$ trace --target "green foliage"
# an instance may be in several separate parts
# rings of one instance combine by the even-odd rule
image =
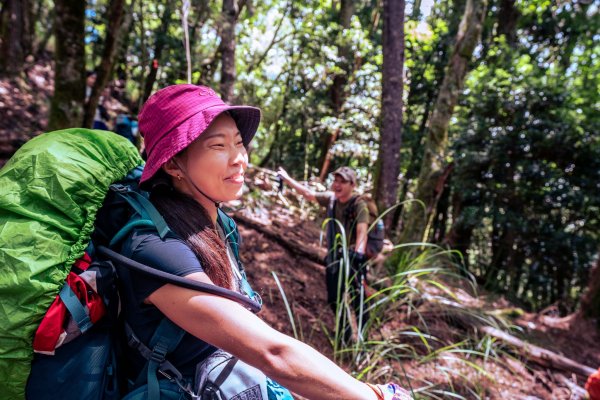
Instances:
[[[590,46],[583,29],[574,27],[582,37],[563,35],[562,39],[540,36],[539,30],[580,20],[577,15],[564,18],[567,11],[551,16],[547,2],[529,3],[522,23],[530,34],[529,39],[542,41],[526,47],[509,48],[500,37],[488,51],[488,63],[482,63],[470,76],[454,129],[454,154],[456,166],[453,188],[465,205],[459,223],[474,230],[480,242],[472,244],[470,253],[474,271],[488,285],[533,308],[543,307],[558,301],[563,311],[573,310],[578,295],[587,282],[587,275],[599,241],[600,181],[600,139],[596,133],[600,122],[597,111],[599,103],[598,92],[598,49]],[[566,69],[564,60],[557,59],[548,50],[554,46],[564,47],[574,40],[577,44]],[[541,21],[542,26],[526,26]]]
[[[461,265],[455,262],[452,252],[431,244],[422,244],[426,248],[412,252],[403,252],[392,272],[381,274],[379,279],[370,284],[378,290],[365,299],[365,307],[370,311],[368,320],[358,326],[360,332],[355,343],[342,343],[340,330],[352,311],[350,292],[344,293],[339,300],[336,316],[336,331],[330,334],[335,358],[350,364],[357,378],[366,381],[394,381],[409,389],[416,398],[429,399],[444,398],[450,396],[461,399],[486,397],[486,388],[476,382],[495,379],[486,371],[486,363],[500,362],[500,355],[504,355],[502,350],[488,338],[478,336],[443,338],[438,336],[435,326],[442,320],[455,324],[472,328],[476,326],[508,326],[508,322],[492,312],[466,307],[459,300],[455,287],[471,288],[470,292],[477,293],[473,277],[466,277]],[[436,371],[438,379],[420,381],[407,374],[402,366],[412,361],[421,364],[430,363]],[[342,265],[348,262],[347,246],[342,246],[344,253]],[[397,245],[394,249],[417,246],[413,245]],[[434,307],[421,307],[425,303],[431,303]],[[346,289],[353,277],[348,277],[346,283]],[[340,239],[343,245],[345,238],[343,232]],[[468,376],[478,376],[475,381]],[[445,282],[453,282],[451,286]]]
[[[470,271],[482,282],[534,309],[559,301],[563,311],[573,311],[582,288],[586,285],[589,267],[599,242],[598,108],[600,88],[598,32],[600,19],[597,6],[590,2],[515,1],[511,21],[500,20],[511,1],[491,0],[481,44],[477,49],[464,92],[450,127],[452,150],[447,161],[455,167],[444,190],[433,223],[432,239],[462,251]],[[308,179],[318,174],[328,135],[339,134],[332,151],[332,168],[347,164],[357,169],[363,189],[370,187],[380,139],[382,76],[382,9],[380,0],[353,1],[354,11],[349,29],[342,29],[339,17],[340,1],[263,0],[243,3],[237,26],[235,102],[260,106],[264,118],[250,153],[251,163],[272,167],[282,165],[294,176]],[[423,138],[464,10],[466,0],[437,0],[428,15],[406,20],[405,85],[401,160],[401,203],[411,199],[423,154]],[[121,100],[136,114],[155,58],[159,70],[153,89],[187,81],[180,1],[127,1],[132,22],[114,68],[123,93]],[[218,88],[220,80],[220,52],[221,2],[192,0],[188,21],[194,82]],[[87,1],[86,18],[86,70],[98,65],[106,33],[108,0]],[[34,4],[35,34],[38,45],[48,47],[54,3],[46,0]],[[335,78],[347,73],[341,112],[334,112],[331,89]],[[514,32],[506,32],[508,22],[514,22]],[[156,53],[159,41],[164,46],[159,58]],[[349,48],[347,60],[338,49]],[[401,205],[395,212],[395,221],[403,210]],[[387,232],[394,237],[403,227]]]
[[[306,2],[302,4],[281,2],[278,7],[257,5],[255,16],[242,22],[241,32],[248,32],[248,36],[241,36],[240,45],[244,67],[239,69],[238,86],[241,99],[249,103],[262,104],[264,113],[263,128],[257,136],[257,145],[252,155],[253,162],[269,166],[283,165],[296,175],[307,176],[315,172],[322,154],[322,137],[339,130],[340,138],[334,150],[334,164],[345,161],[351,158],[360,166],[366,167],[372,163],[376,153],[367,145],[378,141],[377,117],[379,112],[380,73],[380,61],[372,60],[374,54],[381,51],[368,38],[369,33],[359,17],[354,16],[350,28],[342,32],[336,21],[338,17],[330,5],[324,7],[318,2]],[[348,46],[354,59],[350,60],[355,66],[354,74],[349,79],[348,94],[341,115],[333,116],[329,91],[335,75],[341,72],[338,62],[337,47],[339,43]],[[256,66],[257,60],[264,60],[260,69],[251,67]],[[261,40],[256,40],[257,35],[263,35]],[[259,19],[262,10],[263,20]],[[273,40],[275,31],[278,37]]]
[[[515,0],[514,21],[501,20],[503,8],[512,5],[510,1],[490,0],[481,46],[477,47],[466,85],[450,126],[451,152],[446,160],[454,166],[440,199],[431,234],[437,245],[420,243],[398,245],[384,270],[377,271],[376,291],[368,301],[372,316],[359,327],[364,339],[347,345],[340,343],[340,326],[350,319],[352,298],[343,295],[336,316],[336,329],[330,336],[336,359],[348,362],[357,377],[367,380],[395,380],[409,386],[410,380],[402,364],[434,362],[436,375],[448,378],[443,386],[437,380],[425,381],[414,394],[416,398],[488,398],[482,381],[492,379],[481,366],[493,361],[502,351],[488,337],[442,337],[431,321],[475,325],[506,325],[493,313],[461,306],[455,286],[475,288],[474,280],[528,309],[537,310],[555,303],[562,313],[574,311],[598,251],[600,240],[600,60],[598,4],[588,1]],[[235,102],[260,106],[264,117],[250,153],[251,163],[272,167],[282,165],[294,176],[308,179],[318,174],[327,136],[338,132],[338,138],[332,150],[332,168],[347,164],[357,169],[362,187],[370,187],[380,141],[382,77],[382,0],[356,0],[350,27],[344,30],[339,22],[339,0],[268,0],[244,2],[237,25]],[[406,21],[405,83],[399,207],[391,212],[400,214],[405,204],[415,203],[411,196],[423,154],[423,139],[467,0],[438,0],[427,17]],[[153,90],[187,80],[180,1],[127,1],[132,22],[114,71],[123,88],[123,101],[134,114],[141,102],[155,57],[159,72]],[[191,0],[189,27],[193,82],[218,88],[221,77],[220,31],[222,23],[221,1]],[[91,0],[86,3],[86,70],[99,64],[106,33],[108,0]],[[45,0],[34,3],[36,46],[50,49],[54,2]],[[346,75],[341,113],[334,112],[331,89],[335,78]],[[302,338],[302,327],[286,303],[295,336]],[[7,12],[0,19],[0,43],[5,43]],[[397,328],[393,333],[372,336],[386,324]],[[419,306],[437,301],[435,308],[424,311]],[[342,244],[345,265],[349,265],[348,248]],[[391,315],[403,317],[402,324],[389,320]],[[514,32],[505,32],[508,22],[514,22]],[[350,55],[346,60],[338,49],[347,48]],[[264,201],[262,192],[250,194]],[[447,245],[459,252],[437,247]],[[164,47],[158,57],[158,43]]]

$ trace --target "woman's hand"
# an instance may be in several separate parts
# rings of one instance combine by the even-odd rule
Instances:
[[[409,392],[402,388],[398,385],[394,383],[389,383],[384,385],[377,385],[367,384],[377,395],[379,400],[412,400],[412,397]]]

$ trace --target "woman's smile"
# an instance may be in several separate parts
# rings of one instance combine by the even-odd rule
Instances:
[[[233,184],[242,185],[244,182],[244,174],[243,172],[239,172],[225,178],[225,182]]]

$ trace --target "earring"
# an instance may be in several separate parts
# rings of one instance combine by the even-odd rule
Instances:
[[[181,175],[177,175],[178,182],[179,181],[181,181],[182,177]]]

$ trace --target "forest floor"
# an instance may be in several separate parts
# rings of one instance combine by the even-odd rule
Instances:
[[[444,351],[426,358],[427,351],[423,347],[421,356],[403,363],[392,361],[389,367],[396,370],[396,376],[405,376],[413,389],[443,398],[453,398],[449,393],[456,393],[468,399],[583,399],[586,395],[582,388],[585,384],[585,377],[530,362],[517,351],[511,351],[510,346],[502,346],[503,350],[487,360],[462,354],[457,357],[449,357]],[[326,304],[325,271],[323,266],[293,253],[264,234],[239,223],[242,237],[242,257],[251,282],[263,297],[264,306],[260,316],[278,330],[293,335],[292,325],[282,297],[273,277],[274,272],[280,281],[292,311],[299,335],[305,341],[329,357],[333,357],[331,334],[334,324],[334,314]],[[591,321],[582,320],[576,315],[564,317],[553,316],[550,308],[544,315],[520,311],[509,322],[518,329],[510,331],[512,335],[577,362],[595,368],[600,367],[600,334]],[[309,247],[319,248],[320,224],[292,207],[280,205],[274,200],[267,209],[240,211],[245,215],[261,219],[283,237],[291,237]],[[506,300],[479,292],[479,296],[474,297],[461,287],[453,287],[459,302],[472,309],[482,311],[515,310],[516,308]],[[446,345],[450,345],[458,337],[469,334],[445,317],[428,321],[429,333]],[[410,318],[398,311],[396,315],[387,315],[386,321],[374,332],[370,333],[370,339],[383,339],[410,322]],[[356,371],[358,366],[346,360],[346,371]],[[385,366],[380,363],[381,379],[386,380]],[[423,292],[435,293],[430,287]],[[479,367],[469,366],[471,362]]]
[[[408,356],[401,362],[396,359],[382,359],[371,369],[366,369],[364,359],[358,363],[347,358],[341,361],[348,372],[363,371],[364,377],[382,383],[392,375],[403,377],[402,384],[429,398],[506,399],[584,399],[585,377],[553,368],[545,367],[530,361],[519,352],[482,334],[450,310],[431,300],[445,298],[436,286],[414,283],[420,286],[415,308],[421,312],[412,314],[405,309],[394,309],[384,315],[379,326],[368,334],[370,339],[393,342],[398,347],[408,343],[415,354]],[[273,327],[288,334],[293,335],[292,324],[273,274],[277,275],[291,308],[299,337],[329,357],[334,357],[331,335],[334,325],[334,315],[327,305],[323,265],[289,251],[284,242],[291,240],[318,255],[324,253],[318,242],[321,232],[320,221],[316,214],[282,202],[281,197],[258,194],[254,191],[243,209],[236,213],[262,222],[284,241],[277,241],[244,223],[239,223],[243,241],[241,254],[254,289],[261,293],[264,303],[260,316]],[[49,100],[52,93],[52,68],[48,62],[28,66],[22,76],[11,80],[0,79],[0,167],[19,146],[30,138],[44,131],[47,121]],[[593,368],[600,367],[600,334],[591,321],[582,320],[576,315],[560,317],[550,309],[540,314],[508,311],[505,317],[513,328],[511,335]],[[480,289],[476,294],[461,282],[444,282],[457,295],[451,299],[469,311],[491,315],[499,310],[519,310],[503,298],[484,293]],[[395,333],[419,325],[437,344],[432,347],[418,343],[423,339],[409,336],[395,337]],[[455,352],[452,346],[468,337],[478,338],[472,348],[482,353],[493,349],[486,358],[463,352]],[[383,274],[382,266],[373,270],[375,276]]]
[[[49,62],[41,62],[34,64],[27,64],[22,75],[11,79],[0,79],[0,165],[1,167],[17,148],[31,138],[42,132],[47,125],[47,117],[49,113],[49,106],[53,85],[53,69]]]

